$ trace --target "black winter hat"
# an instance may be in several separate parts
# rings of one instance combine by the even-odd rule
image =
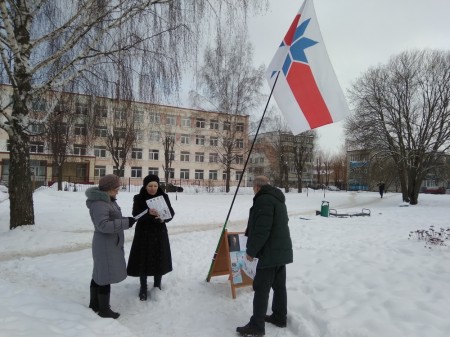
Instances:
[[[154,181],[158,183],[158,185],[160,184],[160,180],[158,176],[153,174],[149,174],[151,175],[146,176],[143,181],[143,186],[146,187],[150,182]]]
[[[109,191],[121,186],[120,178],[117,176],[113,174],[109,174],[100,178],[99,183],[99,189],[102,191]]]

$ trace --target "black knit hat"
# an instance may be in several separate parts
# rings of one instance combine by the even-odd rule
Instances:
[[[109,174],[100,178],[99,183],[99,189],[102,191],[108,191],[113,190],[120,186],[121,185],[120,178],[117,176],[113,174]]]
[[[146,176],[143,181],[143,186],[146,187],[150,182],[154,181],[158,183],[158,185],[160,184],[160,180],[158,176],[153,174],[149,174],[151,175]]]

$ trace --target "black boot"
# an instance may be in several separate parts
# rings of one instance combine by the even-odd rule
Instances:
[[[155,275],[154,278],[154,287],[156,287],[160,289],[161,291],[161,285],[162,275]]]
[[[146,301],[147,299],[147,285],[141,285],[139,293],[139,299],[142,301]]]
[[[94,312],[98,312],[99,311],[98,294],[98,287],[94,286],[91,285],[90,290],[90,299],[89,308],[91,308]]]
[[[110,293],[102,294],[103,293],[98,293],[99,312],[98,313],[99,316],[105,318],[110,318],[117,319],[120,315],[120,314],[111,310],[110,305]]]

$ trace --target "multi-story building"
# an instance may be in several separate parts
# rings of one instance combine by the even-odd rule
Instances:
[[[303,157],[304,166],[302,172],[302,182],[305,186],[313,184],[313,161],[314,135],[306,133],[294,136],[291,132],[284,132],[274,131],[259,134],[253,150],[249,160],[248,177],[248,183],[250,186],[254,177],[260,175],[265,175],[269,177],[271,181],[280,186],[284,185],[280,181],[281,172],[287,170],[289,185],[293,187],[297,187],[297,168],[295,151]]]
[[[244,159],[248,146],[248,116],[227,114],[200,110],[161,105],[68,93],[58,94],[51,94],[33,104],[32,121],[28,130],[31,134],[30,149],[30,161],[33,178],[37,185],[49,184],[57,180],[58,174],[62,175],[64,181],[96,183],[101,176],[111,173],[119,174],[125,178],[124,182],[139,185],[147,174],[158,174],[163,181],[167,170],[171,182],[178,184],[192,184],[212,186],[224,186],[227,175],[227,168],[224,162],[229,162],[230,185],[236,185],[243,171]],[[50,125],[42,123],[42,116],[48,116],[49,111],[59,112],[64,116],[57,133],[66,133],[65,161],[59,173],[54,149],[58,148],[53,139]],[[0,180],[8,183],[10,150],[8,135],[0,128]],[[2,102],[6,101],[10,95],[11,86],[1,85]],[[121,164],[125,159],[126,164],[121,171]]]

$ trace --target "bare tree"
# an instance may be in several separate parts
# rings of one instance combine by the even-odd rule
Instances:
[[[311,163],[313,154],[312,151],[314,147],[314,142],[317,136],[315,131],[308,131],[298,135],[294,137],[294,140],[292,149],[293,155],[293,161],[296,175],[297,179],[297,183],[298,193],[302,193],[303,183],[303,174],[305,171],[307,163]]]
[[[226,175],[226,192],[230,191],[230,173],[234,162],[239,161],[238,157],[242,151],[240,144],[242,137],[242,131],[238,124],[238,119],[233,116],[249,114],[253,108],[257,106],[263,79],[264,70],[263,65],[256,69],[253,66],[253,50],[251,45],[247,40],[245,28],[234,36],[224,36],[219,29],[215,42],[215,46],[208,46],[205,51],[204,58],[204,63],[200,71],[198,91],[191,92],[191,97],[196,105],[204,109],[210,107],[219,112],[227,114],[223,121],[223,128],[217,130],[220,144],[216,148],[219,153],[219,160],[223,164]],[[239,134],[241,138],[237,139]]]
[[[349,141],[354,145],[362,146],[375,152],[383,153],[391,158],[396,167],[396,174],[400,183],[403,201],[413,204],[417,204],[421,184],[430,169],[442,163],[441,156],[450,148],[450,52],[426,50],[405,52],[392,58],[389,63],[369,70],[352,86],[351,97],[355,107],[355,113],[346,126]]]
[[[32,102],[50,90],[60,90],[63,86],[76,78],[89,80],[93,78],[104,79],[105,88],[112,83],[105,74],[112,72],[113,56],[121,52],[134,56],[133,66],[140,80],[136,86],[147,99],[156,96],[159,91],[168,94],[177,88],[180,78],[180,68],[190,56],[196,55],[194,51],[204,17],[211,17],[210,13],[224,13],[226,8],[232,15],[238,10],[259,7],[267,1],[246,0],[235,2],[212,0],[118,0],[114,1],[92,0],[52,1],[48,0],[36,1],[31,0],[13,1],[0,0],[0,36],[1,74],[5,74],[12,87],[12,98],[0,107],[0,112],[4,118],[0,122],[0,127],[8,133],[10,144],[10,173],[9,177],[10,205],[10,228],[34,224],[34,211],[30,176],[29,147],[30,136],[27,129]],[[49,53],[49,45],[55,48]]]

